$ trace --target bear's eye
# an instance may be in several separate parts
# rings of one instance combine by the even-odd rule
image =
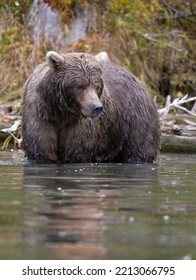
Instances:
[[[86,86],[81,84],[79,84],[78,86],[77,84],[77,89],[80,90],[85,90]]]
[[[101,88],[98,84],[96,87],[96,91],[99,92]]]
[[[102,91],[102,87],[103,89],[102,85],[97,85],[95,88],[97,93],[99,93],[99,95]]]

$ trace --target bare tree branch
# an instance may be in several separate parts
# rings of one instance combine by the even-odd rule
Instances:
[[[140,32],[138,32],[140,35],[147,39],[147,40],[156,42],[168,47],[173,49],[179,52],[186,52],[186,51],[185,49],[177,48],[175,46],[168,43],[164,43],[161,41],[153,38],[153,36],[147,34],[143,34]]]
[[[22,120],[16,120],[12,126],[8,128],[3,129],[0,131],[7,133],[8,133],[11,135],[7,137],[4,143],[3,147],[7,147],[7,145],[8,145],[11,138],[13,138],[16,144],[18,144],[18,147],[21,148],[22,138],[23,137],[18,138],[13,134],[16,133],[19,129],[20,131],[21,121]]]
[[[190,102],[196,101],[196,97],[188,98],[188,95],[186,95],[182,98],[176,98],[171,104],[171,98],[169,95],[166,100],[166,104],[164,108],[158,110],[159,115],[162,120],[166,119],[166,118],[168,114],[170,109],[175,108],[182,110],[191,115],[196,117],[196,113],[194,111],[190,110],[187,109],[179,105],[181,105]],[[195,106],[194,104],[193,107]]]
[[[196,15],[196,13],[193,7],[190,6],[191,13],[184,13],[179,11],[167,3],[162,1],[161,0],[161,4],[167,8],[174,13],[176,13],[170,17],[175,20],[176,20],[180,19],[185,18],[195,17]],[[158,17],[160,18],[158,19],[166,19],[166,16],[162,15]]]

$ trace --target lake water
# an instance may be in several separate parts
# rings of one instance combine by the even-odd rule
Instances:
[[[31,165],[27,165],[20,160],[21,156],[19,152],[0,151],[0,259],[135,259],[196,259],[196,154],[167,154],[161,155],[159,162],[155,165],[104,164]]]

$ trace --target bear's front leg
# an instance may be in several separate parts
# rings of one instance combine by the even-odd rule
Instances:
[[[22,126],[23,144],[23,148],[25,152],[25,157],[26,155],[27,159],[34,163],[50,163],[58,161],[58,142],[58,128],[55,124],[46,122],[39,120],[32,120],[28,118],[23,118],[24,122]]]

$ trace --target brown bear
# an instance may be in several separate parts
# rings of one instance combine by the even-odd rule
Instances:
[[[158,115],[150,95],[140,80],[123,68],[111,62],[105,52],[94,55],[82,53],[73,53],[59,54],[51,50],[47,55],[47,61],[37,66],[32,74],[25,83],[24,88],[22,123],[23,146],[26,156],[31,162],[40,163],[50,163],[54,162],[65,163],[101,162],[153,163],[159,153],[160,137],[160,128]]]

